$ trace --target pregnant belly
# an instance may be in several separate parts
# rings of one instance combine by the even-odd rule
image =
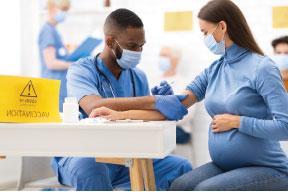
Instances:
[[[271,145],[270,141],[249,136],[241,133],[236,130],[232,130],[227,132],[217,133],[213,133],[210,128],[209,133],[209,151],[212,159],[214,163],[215,163],[221,168],[225,170],[230,170],[242,167],[249,166],[253,166],[257,165],[259,166],[263,165],[267,166],[267,162],[269,166],[269,160],[273,157],[272,153],[276,151],[274,150],[281,152],[282,150],[277,145]],[[263,160],[268,160],[263,164]]]

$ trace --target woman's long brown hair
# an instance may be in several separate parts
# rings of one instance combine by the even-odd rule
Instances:
[[[258,45],[254,38],[245,18],[241,11],[232,1],[228,0],[213,0],[208,2],[205,6],[201,8],[200,12],[198,14],[198,18],[210,22],[214,23],[218,23],[221,21],[225,21],[227,25],[227,32],[230,38],[233,42],[239,46],[247,49],[252,52],[257,53],[261,55],[265,55],[261,49]]]

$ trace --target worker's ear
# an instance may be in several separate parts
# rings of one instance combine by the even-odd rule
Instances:
[[[106,45],[111,49],[113,49],[115,41],[113,36],[106,36],[105,39]]]

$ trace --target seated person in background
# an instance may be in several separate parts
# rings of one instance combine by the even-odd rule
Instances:
[[[272,43],[271,43],[274,50],[275,57],[274,55],[273,59],[279,68],[280,69],[282,78],[285,85],[286,91],[288,88],[288,36],[283,36],[273,40]]]
[[[104,107],[122,111],[136,107],[142,108],[146,105],[142,103],[141,96],[149,95],[149,87],[145,73],[136,67],[140,60],[143,47],[145,43],[145,35],[143,23],[137,15],[131,11],[126,9],[119,9],[112,12],[107,18],[104,25],[105,45],[103,52],[94,57],[90,57],[84,58],[72,64],[68,71],[67,78],[67,84],[68,96],[77,98],[79,103],[81,112],[87,117],[89,114],[93,113],[93,109]],[[100,163],[95,162],[95,158],[77,157],[59,157],[54,159],[53,164],[54,173],[58,173],[58,179],[61,184],[72,186],[78,190],[112,190],[115,188],[119,188],[123,190],[129,190],[130,186],[129,171],[127,167],[119,165]],[[178,177],[191,170],[191,165],[186,159],[175,156],[169,156],[163,159],[158,159],[153,161],[157,190],[167,190],[172,182]],[[176,97],[170,96],[176,99]]]
[[[169,87],[167,83],[172,83],[172,87],[176,94],[181,92],[187,83],[183,77],[180,73],[178,69],[179,64],[181,61],[181,50],[177,48],[169,46],[163,46],[160,51],[159,56],[159,61],[158,63],[159,69],[161,73],[157,75],[157,79],[155,83],[157,83],[161,81],[160,86],[164,86],[164,91],[167,89],[168,92]],[[176,136],[176,140],[177,144],[184,144],[189,142],[191,137],[190,135],[191,129],[191,124],[190,120],[191,120],[192,113],[189,113],[188,115],[184,117],[184,119],[178,122],[177,123]],[[155,95],[159,94],[160,95],[164,93],[159,92],[160,88],[158,85],[151,90],[154,96]]]

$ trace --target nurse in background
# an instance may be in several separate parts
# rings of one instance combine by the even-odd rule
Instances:
[[[288,85],[288,36],[283,36],[273,40],[271,44],[274,50],[274,55],[273,59],[279,68],[281,72],[282,79],[285,85],[287,91]]]
[[[61,80],[60,96],[59,101],[59,111],[62,112],[62,106],[64,99],[67,95],[66,84],[66,76],[67,70],[71,63],[64,60],[67,55],[67,50],[64,45],[62,41],[61,37],[57,30],[57,25],[63,22],[66,18],[66,14],[70,7],[70,0],[48,0],[47,5],[48,13],[47,20],[43,26],[39,35],[38,43],[40,56],[41,66],[41,77],[45,78]]]

